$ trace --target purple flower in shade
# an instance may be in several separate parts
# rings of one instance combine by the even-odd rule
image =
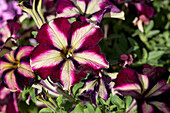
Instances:
[[[89,75],[87,79],[87,80],[84,81],[84,86],[82,90],[81,91],[79,98],[84,102],[89,101],[89,100],[96,105],[97,95],[98,95],[102,98],[106,100],[108,99],[110,92],[111,94],[111,89],[113,88],[114,84],[113,80],[117,77],[117,74],[112,73],[111,75],[111,73],[107,73],[103,71],[100,71],[99,73],[99,69],[97,73],[97,71],[94,73]]]
[[[114,5],[108,0],[58,0],[57,9],[57,17],[63,17],[67,18],[76,17],[81,17],[83,16],[87,18],[78,18],[85,20],[90,19],[90,21],[100,23],[103,17],[108,17],[124,19],[124,12],[121,11]]]
[[[17,15],[21,15],[22,14],[22,10],[17,6],[18,4],[18,2],[16,1],[11,1],[7,3],[6,0],[0,0],[0,8],[1,6],[0,11],[0,29],[2,27],[2,23],[8,20],[13,19],[15,19],[13,18]]]
[[[8,89],[6,87],[5,88],[1,82],[0,85],[0,112],[5,113],[19,113],[18,106],[17,105],[18,99],[17,99],[19,95],[19,92],[12,92]]]
[[[33,49],[34,48],[30,46],[27,46],[23,47],[19,47],[15,50],[13,50],[9,53],[5,54],[0,60],[0,77],[2,81],[6,86],[6,87],[12,91],[16,91],[23,90],[24,86],[30,86],[32,85],[34,81],[34,77],[35,75],[32,70],[30,64],[30,55]]]
[[[86,76],[87,75],[79,75],[75,73],[76,68],[80,65],[88,65],[94,68],[95,69],[107,68],[108,67],[108,63],[105,59],[104,55],[100,53],[100,49],[98,45],[96,45],[101,39],[103,36],[103,34],[99,26],[97,26],[91,23],[83,22],[75,22],[71,24],[69,23],[67,19],[63,18],[58,18],[53,21],[51,21],[48,26],[48,24],[44,24],[39,31],[36,38],[39,43],[40,43],[34,50],[31,57],[31,65],[32,69],[36,71],[40,76],[42,79],[46,79],[49,75],[53,82],[58,82],[58,81],[62,83],[65,89],[69,90],[71,86],[75,83],[79,82],[80,80]]]
[[[0,29],[0,48],[2,48],[8,41],[8,39],[12,39],[15,43],[15,41],[17,38],[17,32],[20,28],[21,27],[20,24],[11,20],[7,20],[9,21],[3,23],[2,27]]]
[[[119,65],[124,66],[129,65],[133,63],[133,59],[132,55],[128,54],[130,55],[123,54],[119,56],[121,57],[120,58],[123,62]]]
[[[142,32],[144,32],[143,27],[143,23],[146,25],[148,25],[150,21],[150,18],[153,16],[154,12],[153,8],[152,7],[147,5],[143,3],[136,3],[134,4],[136,8],[138,11],[139,18],[135,21],[134,20],[134,24],[138,26],[138,29]]]
[[[138,112],[141,113],[158,113],[162,112],[165,113],[169,113],[170,111],[170,95],[169,97],[170,91],[170,84],[167,84],[167,80],[169,75],[169,72],[163,67],[158,67],[147,65],[145,65],[141,67],[136,69],[137,71],[134,70],[130,68],[125,68],[121,70],[120,71],[116,80],[115,81],[115,85],[114,90],[118,91],[121,94],[125,96],[131,96],[135,98],[137,102],[138,108]]]

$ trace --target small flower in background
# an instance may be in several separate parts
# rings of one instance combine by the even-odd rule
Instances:
[[[19,100],[18,101],[18,97],[20,93],[21,92],[12,92],[4,86],[2,85],[4,84],[0,83],[0,112],[9,113],[19,113],[19,109],[18,108],[17,103]]]
[[[134,4],[136,8],[137,9],[140,16],[138,17],[139,18],[134,21],[134,25],[137,25],[139,30],[142,32],[144,32],[143,26],[143,22],[145,25],[148,25],[150,21],[150,18],[153,16],[154,12],[153,8],[152,7],[142,3],[136,3]]]
[[[116,79],[117,75],[117,73],[107,73],[103,71],[99,71],[101,72],[97,72],[89,75],[87,79],[87,80],[84,81],[84,85],[82,90],[81,90],[79,98],[83,101],[89,101],[89,100],[94,104],[96,105],[97,95],[98,95],[102,98],[106,100],[108,99],[109,95],[111,92],[114,85],[114,79]]]
[[[119,65],[123,66],[130,65],[133,63],[133,56],[129,54],[130,55],[123,54],[121,55],[120,56],[121,61],[122,59],[122,63]]]
[[[56,8],[57,13],[57,17],[62,17],[69,18],[74,17],[79,18],[79,19],[84,21],[90,19],[90,21],[95,22],[98,24],[100,23],[103,17],[107,17],[116,18],[124,19],[124,12],[121,11],[114,5],[108,0],[58,0],[57,9]],[[87,18],[84,18],[85,17]]]
[[[160,112],[169,113],[170,111],[170,95],[169,97],[170,91],[170,84],[167,84],[167,80],[169,75],[169,72],[163,67],[158,67],[147,65],[145,65],[139,68],[136,68],[136,71],[130,68],[125,68],[121,70],[120,71],[115,81],[115,85],[114,90],[117,91],[124,96],[131,96],[136,99],[138,107],[138,112],[141,113],[157,113],[158,111]]]
[[[105,59],[104,55],[102,54],[98,45],[96,45],[101,39],[103,36],[101,29],[97,26],[91,23],[83,22],[75,22],[71,24],[69,23],[67,19],[63,18],[58,18],[53,21],[51,21],[48,26],[48,24],[44,24],[39,31],[36,38],[39,43],[40,43],[34,50],[31,57],[31,65],[32,69],[36,71],[40,76],[42,79],[46,79],[49,75],[53,82],[60,82],[63,84],[64,88],[70,91],[70,87],[75,83],[79,82],[80,80],[86,76],[86,74],[84,75],[77,75],[75,72],[76,68],[80,65],[88,65],[94,68],[95,69],[108,68],[108,63]]]
[[[3,23],[2,27],[0,29],[0,52],[1,56],[10,51],[17,48],[17,42],[16,44],[17,36],[17,31],[21,28],[20,24],[11,20],[7,20],[9,21]]]
[[[19,2],[15,1],[9,1],[7,4],[6,0],[0,0],[0,8],[1,6],[0,11],[0,29],[2,26],[3,22],[8,21],[6,20],[15,19],[13,18],[17,15],[21,15],[22,14],[22,10],[17,6]]]
[[[33,84],[35,75],[32,70],[30,64],[30,55],[33,49],[34,48],[30,46],[27,46],[23,47],[19,47],[15,50],[13,50],[9,53],[5,54],[0,60],[0,72],[1,76],[0,77],[2,81],[5,85],[6,87],[12,91],[19,91],[24,89],[24,86],[31,86]]]

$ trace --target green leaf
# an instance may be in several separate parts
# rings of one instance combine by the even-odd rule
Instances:
[[[111,100],[112,104],[113,104],[117,105],[119,109],[121,108],[125,108],[125,105],[122,99],[120,98],[118,97],[120,96],[115,95],[111,95]]]
[[[99,107],[97,107],[95,113],[102,113]]]
[[[153,28],[154,24],[153,20],[152,20],[148,23],[150,24],[146,26],[148,27],[145,28],[145,33],[147,33]]]
[[[57,99],[57,105],[60,107],[62,103],[62,101],[63,95],[59,95]]]
[[[142,48],[143,51],[142,58],[145,62],[146,61],[148,57],[148,53],[146,49],[144,48]]]
[[[80,83],[75,84],[72,89],[73,96],[74,95],[76,95],[76,91],[77,92],[79,88],[80,88],[85,84],[82,82],[78,82]]]
[[[155,35],[156,35],[161,31],[157,30],[151,30],[153,31],[148,31],[150,32],[146,34],[146,38],[147,36],[149,38],[154,36]]]
[[[40,110],[39,113],[53,113],[53,111],[49,108],[44,108]]]
[[[30,89],[31,100],[35,103],[37,101],[35,93],[35,89],[33,88]]]
[[[83,110],[83,106],[80,105],[82,104],[77,104],[75,108],[71,113],[84,113]]]
[[[131,104],[132,100],[132,97],[131,96],[127,96],[126,98],[125,96],[125,103],[127,109]]]
[[[86,105],[89,112],[90,113],[95,113],[95,111],[92,105],[88,102],[87,101]]]
[[[158,59],[166,52],[164,51],[152,51],[150,52],[149,53],[148,60],[157,59]]]

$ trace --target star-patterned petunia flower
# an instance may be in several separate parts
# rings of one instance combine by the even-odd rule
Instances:
[[[87,65],[92,67],[95,69],[108,68],[108,63],[105,59],[104,55],[102,54],[98,45],[96,45],[101,39],[103,36],[103,34],[99,26],[96,26],[95,24],[84,22],[75,22],[71,24],[70,24],[68,20],[64,18],[57,18],[49,23],[49,26],[48,24],[44,24],[39,31],[36,38],[39,43],[40,43],[34,50],[31,57],[31,65],[32,69],[38,73],[42,79],[46,79],[49,75],[53,82],[61,82],[64,87],[64,89],[70,90],[70,88],[73,84],[78,82],[83,78],[87,75],[80,75],[76,74],[76,68],[80,65]]]
[[[97,22],[98,25],[101,21],[103,17],[107,17],[116,18],[124,19],[124,12],[123,12],[120,10],[108,0],[58,0],[57,9],[56,8],[57,13],[57,17],[63,17],[68,18],[75,17],[77,18],[82,16],[87,18],[82,18],[86,20],[89,19],[93,22]],[[80,17],[79,19],[81,19]]]
[[[13,50],[9,53],[5,54],[0,60],[0,77],[2,81],[6,86],[6,87],[12,91],[16,91],[23,90],[24,86],[30,86],[32,85],[34,81],[34,77],[35,75],[32,70],[30,64],[30,55],[33,49],[34,48],[30,46],[27,46],[23,47],[19,47],[15,50]]]
[[[138,112],[141,113],[165,113],[169,113],[170,111],[170,95],[169,97],[170,89],[170,84],[167,84],[167,80],[169,75],[169,72],[163,67],[158,67],[147,65],[145,65],[140,68],[137,68],[136,70],[129,68],[125,68],[121,70],[120,71],[116,80],[115,81],[115,85],[114,90],[117,91],[124,96],[131,96],[136,99],[138,107]]]

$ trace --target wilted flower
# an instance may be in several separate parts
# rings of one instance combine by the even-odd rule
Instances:
[[[113,88],[114,84],[113,80],[116,79],[117,75],[116,73],[107,73],[103,71],[99,71],[101,72],[97,72],[89,75],[87,79],[87,80],[84,81],[84,85],[83,89],[82,89],[79,97],[84,101],[90,100],[92,103],[96,104],[97,96],[98,95],[102,98],[106,100],[108,99],[110,92],[111,94],[111,89]]]
[[[34,80],[34,76],[35,76],[31,68],[30,63],[30,55],[33,49],[34,48],[30,46],[27,46],[23,47],[19,47],[15,50],[13,50],[9,53],[5,54],[0,60],[0,78],[1,78],[3,83],[5,84],[7,88],[13,91],[23,90],[24,86],[30,86],[32,85]]]
[[[120,58],[123,62],[119,65],[124,66],[129,65],[133,63],[133,59],[132,55],[128,54],[130,55],[123,54],[119,56],[121,57]]]
[[[76,68],[80,65],[88,65],[96,69],[104,68],[108,68],[108,64],[105,59],[104,55],[101,54],[99,46],[96,45],[103,36],[101,29],[97,26],[91,23],[83,22],[75,22],[72,24],[69,23],[67,19],[63,18],[58,18],[53,21],[51,21],[48,26],[48,24],[44,24],[39,31],[36,38],[39,43],[40,43],[34,50],[31,57],[31,63],[32,69],[36,71],[40,76],[42,79],[46,79],[49,75],[53,82],[58,82],[58,81],[62,83],[65,89],[69,90],[71,86],[75,83],[79,82],[80,80],[86,76],[87,75],[77,75],[75,72]]]
[[[163,67],[158,67],[147,65],[142,66],[144,67],[138,68],[137,67],[137,71],[134,70],[130,68],[125,68],[121,70],[120,71],[116,80],[115,81],[115,85],[114,90],[119,91],[122,95],[127,96],[131,96],[135,98],[137,102],[138,108],[138,112],[141,113],[157,113],[158,111],[160,112],[169,113],[170,111],[170,95],[169,97],[170,91],[170,84],[167,84],[167,80],[169,75],[169,72]]]
[[[22,10],[17,6],[18,2],[16,1],[9,1],[7,4],[6,0],[0,0],[0,8],[1,6],[0,11],[0,29],[2,27],[2,23],[8,20],[13,19],[14,19],[14,18],[17,14],[20,15],[22,14]]]
[[[0,83],[0,112],[9,113],[19,113],[18,106],[17,107],[18,98],[17,100],[19,93],[20,92],[12,92],[4,86],[2,85],[4,84]]]
[[[116,18],[124,19],[124,12],[121,11],[114,5],[108,0],[58,0],[57,9],[57,17],[66,17],[64,18],[77,17],[75,18],[79,17],[84,16],[83,20],[90,19],[90,21],[100,23],[103,17],[107,17]],[[82,18],[78,18],[81,19],[83,19]]]

